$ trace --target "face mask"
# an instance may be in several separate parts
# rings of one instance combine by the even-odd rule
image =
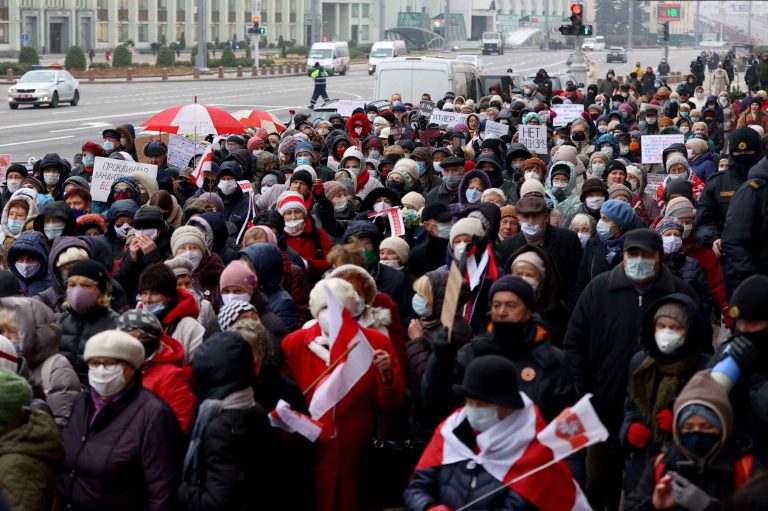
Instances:
[[[114,199],[115,201],[120,200],[133,199],[132,195],[130,192],[126,191],[116,191],[113,193]]]
[[[704,131],[700,130],[696,130],[695,132],[694,130],[694,136],[701,137],[706,137],[706,133]],[[688,154],[691,155],[693,154],[688,149]]]
[[[132,226],[128,223],[127,222],[119,226],[115,225],[114,230],[116,234],[119,238],[124,239],[127,237],[128,233]]]
[[[663,328],[655,332],[655,341],[661,353],[669,355],[675,352],[678,348],[682,346],[684,342],[684,338],[679,334],[673,330],[667,328]]]
[[[650,279],[656,273],[654,260],[641,257],[632,257],[627,260],[625,271],[627,277],[636,282],[641,282]]]
[[[156,240],[158,236],[158,229],[154,228],[150,229],[135,229],[135,237],[146,237],[152,240]]]
[[[259,149],[252,151],[252,155],[257,158],[263,153],[263,150]]]
[[[418,173],[419,176],[423,176],[423,175],[426,171],[426,167],[425,162],[418,161],[420,162],[415,162],[417,163]]]
[[[121,138],[120,141],[120,145],[125,148],[128,144],[127,139],[123,138]]]
[[[679,174],[670,174],[668,175],[669,179],[674,180],[682,179],[686,177],[687,173],[683,173]]]
[[[188,250],[176,255],[178,255],[187,259],[192,262],[194,269],[197,269],[203,257],[202,252],[195,250]]]
[[[461,260],[464,256],[466,252],[467,243],[465,242],[461,242],[456,245],[453,248],[454,257],[457,261]]]
[[[720,97],[718,100],[719,104],[724,107],[728,104],[728,99],[724,97]]]
[[[12,193],[18,190],[21,184],[21,180],[17,179],[8,179],[6,183],[8,190]]]
[[[537,290],[539,284],[539,280],[534,277],[528,276],[520,276],[520,278],[530,285],[533,289],[534,291]]]
[[[693,227],[693,224],[684,224],[684,226],[683,239],[687,239],[690,235],[692,231]]]
[[[94,155],[89,154],[83,157],[83,165],[88,168],[90,168],[94,166],[95,159]]]
[[[690,129],[688,126],[681,126],[679,129],[682,134],[686,134],[689,133]]]
[[[566,142],[562,139],[559,139],[555,141],[555,146],[560,146]]]
[[[663,245],[663,250],[664,254],[674,254],[678,252],[682,247],[682,238],[679,236],[666,236],[662,237]]]
[[[605,201],[605,197],[599,196],[601,197],[589,197],[585,199],[585,204],[587,208],[593,211],[598,211],[602,205]]]
[[[311,157],[307,156],[303,156],[301,157],[297,157],[296,161],[297,165],[297,166],[304,165],[311,166],[312,162]]]
[[[466,405],[465,410],[468,422],[474,431],[482,432],[487,430],[499,422],[498,411],[497,407],[493,406],[489,407],[478,407]]]
[[[24,225],[24,220],[8,220],[7,225],[10,232],[14,235],[18,235],[21,231]]]
[[[380,264],[390,267],[397,270],[401,270],[404,266],[400,265],[398,260],[380,260]]]
[[[374,212],[380,212],[385,209],[390,207],[389,203],[383,202],[378,202],[373,205]]]
[[[415,313],[419,316],[423,318],[427,317],[431,314],[431,310],[428,305],[428,301],[425,298],[418,294],[414,294],[412,300],[412,307]]]
[[[620,152],[619,150],[620,155],[625,155],[629,153],[630,151],[629,146],[625,145],[620,145]]]
[[[462,176],[450,175],[442,177],[448,189],[453,190],[457,188],[462,180]]]
[[[304,219],[300,219],[298,220],[291,220],[285,222],[284,232],[290,236],[295,237],[299,235],[303,232],[305,226],[306,220]]]
[[[345,199],[337,201],[334,205],[334,210],[336,213],[340,213],[346,210],[346,209],[348,205],[348,200],[346,199]]]
[[[646,117],[646,123],[650,125],[655,125],[657,121],[657,118],[655,117]]]
[[[66,227],[62,224],[49,224],[44,226],[44,231],[45,235],[50,242],[60,236],[63,232]]]
[[[606,156],[609,160],[612,159],[613,153],[613,148],[611,147],[604,147],[600,149],[600,153],[601,152],[606,155]]]
[[[100,396],[108,398],[118,393],[124,389],[127,384],[124,375],[124,370],[122,365],[116,364],[114,368],[109,369],[103,366],[99,366],[95,368],[89,368],[88,373],[89,386]]]
[[[690,117],[691,121],[695,123],[700,121],[702,119],[699,117]]]
[[[466,190],[465,195],[468,202],[472,204],[478,203],[480,199],[482,194],[479,190],[470,188]]]
[[[398,195],[402,195],[405,190],[405,183],[401,181],[389,180],[386,185],[387,188],[393,191]]]
[[[442,239],[449,239],[450,232],[453,224],[449,222],[438,223],[438,237]]]
[[[36,274],[40,267],[40,263],[35,262],[31,263],[26,263],[16,262],[15,267],[20,275],[24,278],[29,278]]]
[[[67,300],[70,306],[75,312],[84,313],[98,304],[98,292],[78,286],[71,288],[67,288]]]
[[[369,267],[376,263],[377,259],[377,254],[374,250],[365,250],[363,251],[366,258],[366,263],[368,267]]]
[[[715,433],[691,432],[680,434],[682,446],[691,453],[700,458],[705,458],[721,440],[720,434]]]
[[[432,166],[436,174],[441,175],[442,173],[441,162],[434,161]]]
[[[571,136],[571,140],[574,142],[582,142],[586,140],[586,134],[581,132],[576,132],[578,133],[572,133]]]
[[[143,304],[142,309],[147,311],[148,312],[156,315],[160,313],[165,308],[165,304],[161,302],[156,302],[158,303],[148,304]]]
[[[607,125],[599,125],[597,128],[598,132],[602,134],[606,133],[608,130],[608,129]]]
[[[680,117],[684,118],[688,118],[689,116],[689,112],[681,112],[683,111],[679,112]]]
[[[57,184],[59,181],[59,173],[45,172],[43,175],[45,184],[51,186]]]
[[[526,236],[531,237],[536,237],[540,235],[542,231],[541,225],[540,224],[524,222],[520,222],[520,229]]]
[[[360,135],[362,134],[363,128],[360,126],[356,127],[354,129],[355,134]]]
[[[597,162],[592,164],[592,175],[595,176],[601,176],[605,169],[606,165],[602,163]]]
[[[108,153],[114,149],[114,143],[110,141],[108,141],[104,140],[102,146],[103,148],[106,153]]]
[[[329,132],[329,130],[325,128],[321,128],[317,130],[317,133],[322,136],[326,136]]]
[[[527,181],[531,180],[540,181],[540,178],[537,172],[529,171],[524,173],[524,179]]]
[[[587,244],[591,238],[591,235],[588,233],[579,232],[581,233],[577,233],[579,240],[583,249]]]
[[[703,99],[704,97],[704,93],[702,92],[696,92],[695,95],[696,98],[699,99]]]
[[[231,195],[236,191],[239,186],[235,180],[221,180],[218,184],[218,189],[225,195]]]
[[[636,192],[638,191],[638,188],[639,184],[637,182],[628,180],[625,183],[625,185],[629,187],[631,191]]]
[[[607,240],[611,238],[611,229],[612,225],[602,219],[598,221],[596,227],[596,231],[599,237],[603,240]]]
[[[245,293],[231,293],[227,294],[222,294],[222,301],[225,305],[235,301],[237,301],[249,303],[251,299],[251,296]]]

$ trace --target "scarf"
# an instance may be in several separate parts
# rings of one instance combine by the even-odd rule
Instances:
[[[364,168],[360,168],[360,174],[356,178],[357,189],[356,190],[358,193],[362,191],[365,185],[370,178],[370,173]]]
[[[599,236],[598,238],[605,246],[607,251],[606,256],[606,262],[611,265],[616,256],[622,253],[622,250],[625,237],[625,233],[620,236],[603,241]]]
[[[643,416],[651,427],[656,445],[661,445],[669,438],[669,434],[659,430],[655,415],[663,410],[671,407],[674,400],[680,392],[680,375],[687,371],[698,362],[700,354],[696,352],[678,361],[670,363],[662,363],[648,355],[631,377],[630,388],[630,395],[632,399],[638,406]],[[654,395],[655,388],[655,401],[651,402]],[[658,379],[658,388],[655,387]]]
[[[493,249],[489,243],[485,243],[485,249],[478,264],[476,257],[479,253],[478,246],[474,244],[468,251],[466,259],[466,268],[464,274],[464,280],[468,283],[471,292],[468,300],[464,308],[464,317],[470,323],[474,310],[474,299],[476,295],[475,289],[487,279],[494,283],[499,277],[498,268],[493,251]]]
[[[686,262],[686,258],[685,253],[683,247],[679,251],[672,254],[666,254],[662,255],[662,262],[671,272],[671,273],[677,277],[682,278],[682,268]]]
[[[222,411],[231,409],[242,410],[253,408],[256,404],[252,386],[243,389],[230,394],[222,400],[212,399],[205,399],[200,405],[197,416],[192,430],[190,443],[183,463],[183,481],[192,484],[198,484],[199,480],[198,474],[201,458],[201,449],[205,432],[210,421]]]

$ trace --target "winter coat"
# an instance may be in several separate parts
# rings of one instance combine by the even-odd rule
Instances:
[[[111,258],[113,263],[108,269],[113,276],[117,273],[117,269],[126,249],[126,240],[118,237],[115,231],[115,224],[118,218],[123,216],[133,218],[138,208],[137,202],[130,200],[124,199],[115,202],[111,205],[106,215],[107,221],[105,232],[101,237],[107,242],[111,250]]]
[[[639,294],[633,281],[626,276],[623,265],[619,265],[612,270],[601,274],[594,278],[581,294],[572,313],[565,337],[563,347],[566,354],[566,360],[575,380],[577,391],[582,395],[591,391],[594,395],[592,402],[603,423],[613,435],[617,433],[622,420],[622,413],[626,392],[630,359],[640,348],[637,334],[641,331],[642,319],[655,301],[671,293],[682,293],[698,302],[698,297],[688,284],[673,275],[664,265],[660,265],[658,275],[643,294]],[[692,318],[691,322],[699,321],[708,328],[708,312],[700,308],[698,317]],[[629,316],[619,313],[632,310],[637,312]]]
[[[682,279],[691,286],[699,300],[698,301],[702,310],[712,312],[712,294],[709,288],[705,274],[702,268],[695,259],[684,254],[681,250],[670,260],[666,255],[662,256],[662,263],[666,265],[674,275]],[[705,351],[711,353],[711,348]],[[708,317],[712,314],[708,314]]]
[[[427,234],[424,242],[413,247],[410,252],[408,264],[408,271],[411,276],[418,277],[426,273],[437,269],[444,264],[444,260],[448,245],[448,239],[440,238]]]
[[[265,294],[269,302],[270,310],[280,318],[287,331],[293,331],[299,327],[298,318],[298,311],[292,297],[280,286],[283,275],[283,260],[281,251],[270,244],[258,243],[243,249],[240,253],[249,258],[258,278],[259,289]]]
[[[368,370],[336,406],[330,426],[335,434],[327,439],[319,441],[319,457],[314,468],[318,492],[318,511],[350,511],[359,509],[357,490],[360,453],[362,446],[372,439],[377,413],[393,411],[402,403],[405,391],[405,385],[399,364],[390,340],[382,334],[374,330],[363,328],[363,333],[373,349],[382,349],[388,352],[392,362],[391,366],[394,378],[390,385],[384,385],[377,369],[372,364]],[[295,331],[285,338],[280,348],[282,354],[283,368],[288,377],[294,379],[301,389],[306,389],[328,366],[306,346],[321,334],[319,325],[315,323],[311,327]],[[311,402],[314,391],[306,396],[307,402]]]
[[[744,111],[739,115],[737,119],[736,128],[745,127],[754,124],[761,126],[764,130],[768,130],[768,116],[763,112],[758,113],[757,118],[753,118],[752,114],[749,107],[749,104],[747,104]]]
[[[60,489],[55,472],[64,455],[64,445],[58,428],[50,416],[45,411],[25,408],[18,423],[9,428],[0,429],[0,488],[14,511],[36,511],[59,510],[61,503]]]
[[[221,305],[221,296],[220,292],[219,279],[225,267],[217,253],[205,253],[199,265],[192,274],[192,280],[194,289],[206,300],[210,302],[217,313]]]
[[[221,213],[215,212],[210,212],[194,217],[195,225],[202,224],[206,231],[206,246],[208,246],[210,237],[210,247],[208,247],[210,252],[218,254],[225,266],[238,257],[236,250],[228,246],[229,233],[227,221]]]
[[[36,231],[24,231],[14,243],[8,253],[7,258],[9,271],[14,274],[19,282],[26,296],[34,296],[50,287],[51,283],[48,277],[48,247],[45,241],[44,235]],[[15,265],[18,257],[21,253],[33,254],[36,260],[40,262],[40,266],[34,275],[27,278],[20,275]]]
[[[205,330],[201,324],[196,320],[199,314],[199,307],[195,298],[189,291],[177,287],[175,299],[169,303],[167,307],[156,315],[161,322],[165,334],[180,342],[184,350],[183,365],[190,365],[194,352],[203,341]]]
[[[63,434],[66,453],[61,478],[65,504],[77,511],[103,510],[126,511],[142,510],[163,511],[173,509],[174,495],[179,483],[180,462],[180,432],[178,422],[172,410],[157,396],[142,386],[141,376],[137,373],[127,385],[118,398],[111,400],[95,415],[94,401],[91,392],[81,393],[75,403],[71,419]]]
[[[326,257],[334,245],[327,233],[321,228],[316,227],[313,217],[307,217],[304,231],[298,236],[286,236],[287,245],[306,261],[306,265],[311,278],[311,283],[315,284],[330,267]]]
[[[690,236],[684,243],[684,249],[687,256],[695,260],[703,270],[707,285],[712,297],[712,302],[716,311],[720,311],[729,325],[728,303],[723,282],[721,267],[712,250],[705,248]]]
[[[157,248],[146,254],[140,251],[137,256],[137,261],[133,260],[127,246],[118,265],[118,269],[114,277],[122,286],[130,300],[138,294],[137,286],[139,281],[139,278],[144,269],[155,263],[162,262],[172,257],[170,241],[172,236],[172,228],[166,224],[164,229],[158,236],[155,242]]]
[[[292,263],[286,251],[281,250],[282,263],[283,263],[280,287],[286,291],[293,300],[297,310],[298,318],[298,324],[303,324],[311,319],[311,313],[309,309],[309,297],[310,289],[307,280],[305,270],[297,265]]]
[[[469,184],[473,179],[479,179],[482,184],[482,191],[486,190],[491,187],[491,183],[486,172],[477,169],[473,169],[465,173],[459,186],[458,197],[458,203],[449,204],[449,208],[453,211],[457,212],[461,212],[470,204],[466,196],[466,192]]]
[[[105,309],[99,306],[95,306],[83,314],[77,312],[69,308],[62,313],[58,315],[62,330],[60,351],[68,360],[77,374],[82,385],[87,385],[87,378],[88,368],[83,356],[86,342],[94,335],[103,331],[116,328],[120,316],[110,308]]]
[[[288,332],[282,321],[270,308],[268,299],[265,294],[258,290],[253,295],[250,303],[255,307],[259,316],[261,322],[272,337],[273,343],[276,349],[279,349],[280,344]]]
[[[459,202],[459,197],[458,188],[454,191],[449,190],[444,181],[443,183],[429,191],[425,196],[426,205],[439,202],[445,204],[453,204]]]
[[[712,176],[718,172],[718,165],[715,161],[715,155],[709,152],[700,155],[694,160],[690,164],[691,171],[705,184]]]
[[[558,211],[562,213],[563,217],[570,215],[581,203],[579,194],[575,191],[577,183],[578,170],[575,165],[568,161],[556,161],[557,165],[567,165],[570,170],[569,175],[569,182],[565,191],[565,195],[562,200],[558,199],[555,193],[555,190],[552,184],[552,178],[551,171],[545,182],[545,194],[551,199]]]
[[[724,91],[729,91],[729,87],[730,81],[727,74],[725,70],[721,68],[718,68],[712,73],[711,78],[711,91],[718,93]]]
[[[222,212],[227,222],[234,224],[239,231],[248,219],[250,204],[250,195],[245,193],[238,187],[231,195],[226,195],[219,191],[218,194],[224,204],[224,209]]]
[[[191,421],[195,403],[195,397],[191,389],[189,377],[182,368],[184,356],[184,349],[179,341],[163,334],[158,351],[141,365],[142,381],[145,388],[151,391],[163,400],[174,412],[178,420],[182,433],[188,432]]]
[[[67,358],[60,353],[60,345],[62,329],[55,314],[38,300],[25,297],[8,297],[0,300],[0,306],[14,310],[20,351],[27,364],[32,376],[41,386],[45,394],[46,401],[57,424],[62,427],[66,425],[75,399],[82,389],[77,375]],[[44,367],[47,375],[42,376]]]
[[[607,260],[608,248],[605,242],[602,241],[598,235],[590,239],[584,248],[576,282],[570,301],[573,306],[580,295],[586,287],[596,276],[609,271],[622,263],[623,259],[623,241],[618,248],[618,252],[609,264]]]
[[[8,228],[8,221],[10,208],[9,206],[10,200],[5,201],[0,220],[0,231],[2,238],[2,247],[3,253],[7,254],[9,250],[15,241],[24,231],[23,227],[19,233],[14,235]],[[27,205],[28,211],[25,223],[39,214],[38,208],[36,202],[28,195],[22,193],[17,195],[13,199],[25,202]]]

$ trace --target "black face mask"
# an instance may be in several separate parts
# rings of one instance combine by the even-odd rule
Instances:
[[[731,160],[741,167],[745,172],[752,168],[760,159],[762,155],[758,154],[748,154],[732,155]]]
[[[189,197],[193,195],[198,188],[192,183],[188,182],[180,182],[176,187],[176,191],[185,197]]]
[[[518,358],[527,354],[529,350],[525,342],[527,337],[526,333],[527,323],[493,323],[493,332],[494,340],[507,352],[514,358]]]
[[[575,142],[582,142],[586,140],[586,134],[582,132],[575,132],[571,134],[571,140]]]
[[[715,433],[693,432],[680,434],[682,446],[695,455],[700,458],[705,458],[721,440],[721,436]]]
[[[394,192],[400,197],[403,193],[405,189],[405,183],[400,181],[388,181],[386,187]]]

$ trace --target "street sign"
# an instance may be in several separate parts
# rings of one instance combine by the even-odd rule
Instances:
[[[27,44],[29,41],[29,35],[27,34],[21,34],[20,36],[20,40],[22,44]]]
[[[681,17],[681,4],[658,4],[657,17],[657,22],[680,21]]]

